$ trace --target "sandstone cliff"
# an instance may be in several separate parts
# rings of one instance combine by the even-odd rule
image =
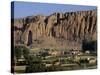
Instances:
[[[96,35],[97,37],[97,14],[96,10],[92,10],[88,11],[81,11],[73,12],[59,13],[59,12],[52,14],[48,16],[40,15],[35,16],[31,16],[20,19],[14,19],[14,25],[11,26],[15,29],[13,30],[14,36],[14,43],[17,44],[24,44],[28,46],[35,47],[57,47],[66,48],[70,47],[69,48],[73,47],[77,49],[78,47],[80,50],[80,47],[82,40],[87,39],[95,40],[97,39]]]

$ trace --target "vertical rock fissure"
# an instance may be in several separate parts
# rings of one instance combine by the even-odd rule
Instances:
[[[32,33],[33,32],[29,31],[28,38],[28,43],[27,44],[28,46],[32,44]]]

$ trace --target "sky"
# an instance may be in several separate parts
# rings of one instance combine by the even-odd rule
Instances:
[[[67,12],[81,11],[92,10],[97,9],[97,7],[95,6],[90,6],[76,5],[62,4],[54,4],[48,3],[50,4],[46,3],[42,3],[30,2],[25,2],[15,1],[17,2],[12,2],[14,3],[14,7],[12,3],[12,6],[10,7],[14,8],[14,18],[21,18],[29,16],[31,16],[35,15],[33,16],[41,14],[42,15],[47,15],[45,16],[52,14],[56,12],[64,12],[62,13]],[[13,13],[13,10],[12,11]]]

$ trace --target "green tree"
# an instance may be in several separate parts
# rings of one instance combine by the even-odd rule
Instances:
[[[25,47],[23,47],[23,55],[25,59],[28,59],[29,55],[29,49]]]
[[[88,50],[92,52],[96,52],[97,50],[97,40],[90,40],[84,39],[82,43],[82,47],[83,51],[84,51]]]
[[[45,70],[45,68],[43,64],[38,63],[36,64],[37,63],[33,64],[30,66],[30,65],[26,67],[26,73],[39,72],[44,72]]]
[[[87,68],[87,64],[89,63],[89,60],[85,59],[80,59],[79,63],[80,61],[80,66],[84,68],[84,69]]]
[[[26,60],[29,56],[29,49],[24,46],[15,46],[14,50],[14,54],[17,59],[17,62],[19,58],[23,55]]]
[[[21,56],[22,55],[22,51],[19,46],[15,46],[14,50],[14,54],[17,60],[18,62],[18,60]]]
[[[46,72],[51,71],[59,71],[63,70],[61,66],[51,65],[53,66],[46,67],[45,70]]]
[[[26,68],[26,73],[38,72],[42,72],[45,71],[45,67],[42,63],[42,61],[40,57],[36,56],[29,56],[27,60],[28,64]]]

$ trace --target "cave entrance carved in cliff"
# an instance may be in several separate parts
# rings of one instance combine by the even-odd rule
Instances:
[[[28,40],[27,44],[28,46],[32,44],[32,33],[33,32],[29,31],[28,36]]]

